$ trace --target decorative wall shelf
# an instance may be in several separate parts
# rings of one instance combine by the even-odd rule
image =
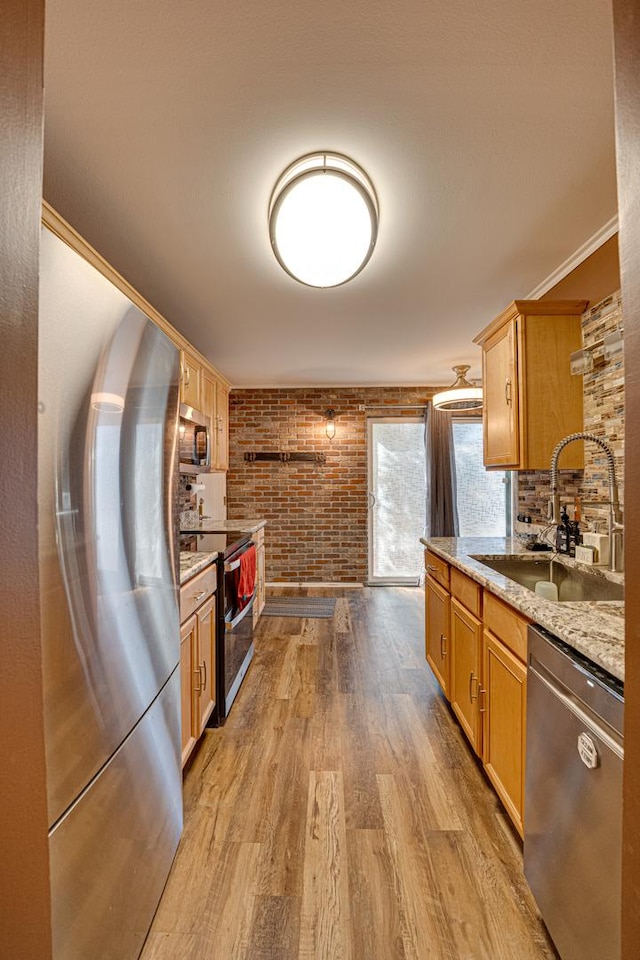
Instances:
[[[318,463],[326,463],[326,457],[325,453],[295,452],[282,451],[280,452],[245,452],[244,457],[245,461],[264,461],[279,462],[302,461]]]

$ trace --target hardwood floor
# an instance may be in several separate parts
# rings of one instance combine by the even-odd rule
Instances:
[[[339,591],[334,620],[262,619],[256,635],[256,656],[224,729],[207,731],[185,778],[185,831],[141,960],[551,960],[555,957],[523,877],[521,848],[424,661],[423,591],[404,588],[367,588]]]

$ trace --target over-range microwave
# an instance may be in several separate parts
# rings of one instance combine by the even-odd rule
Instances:
[[[210,418],[203,413],[185,404],[181,404],[179,422],[179,457],[181,473],[196,474],[210,471],[211,459],[211,429]]]

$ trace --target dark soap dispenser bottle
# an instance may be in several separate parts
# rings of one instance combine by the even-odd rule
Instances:
[[[561,507],[560,523],[557,527],[556,534],[556,550],[560,553],[569,553],[570,533],[570,523],[568,514],[565,506]]]

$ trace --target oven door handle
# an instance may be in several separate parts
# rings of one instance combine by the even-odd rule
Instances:
[[[228,573],[232,572],[237,569],[240,565],[242,557],[252,545],[254,545],[253,541],[252,541],[246,545],[247,549],[243,550],[241,556],[236,560],[230,563],[224,563],[224,572]]]
[[[247,604],[233,620],[229,621],[225,621],[225,632],[231,632],[243,619],[252,608],[255,600],[255,591],[250,600]]]

